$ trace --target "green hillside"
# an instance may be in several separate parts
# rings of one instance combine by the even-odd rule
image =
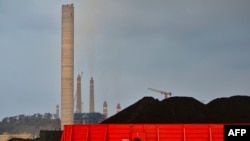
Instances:
[[[42,114],[36,113],[38,114],[28,115],[19,115],[11,117],[4,117],[0,123],[0,134],[7,133],[30,133],[34,135],[34,136],[39,135],[40,130],[59,130],[60,128],[60,119],[56,119],[55,116],[49,113]]]

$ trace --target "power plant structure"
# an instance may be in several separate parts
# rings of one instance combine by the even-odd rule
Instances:
[[[61,129],[63,129],[65,125],[71,125],[75,123],[96,123],[101,121],[107,118],[108,114],[108,108],[106,100],[103,105],[103,114],[95,112],[94,91],[94,80],[92,76],[90,80],[89,93],[89,113],[83,113],[82,108],[81,82],[82,78],[82,73],[77,75],[76,98],[76,106],[74,111],[74,4],[64,4],[62,6],[61,41]],[[59,107],[57,104],[56,109],[57,107],[55,116],[59,119]],[[117,113],[121,111],[121,107],[119,103],[117,104],[116,111]]]
[[[59,105],[56,105],[56,110],[55,119],[59,119]]]
[[[74,123],[73,119],[74,107],[74,101],[73,97],[74,89],[74,41],[74,8],[73,4],[69,4],[65,5],[62,5],[62,18],[61,39],[61,128],[63,129],[64,125],[67,124],[72,124]]]
[[[108,116],[108,106],[106,101],[104,101],[103,108],[103,114],[105,117],[106,119]]]
[[[89,104],[89,112],[91,113],[95,112],[94,107],[94,82],[93,77],[91,77],[90,82],[90,90],[89,101],[90,99]]]
[[[81,76],[79,73],[77,77],[77,81],[76,96],[76,113],[82,113],[82,105],[81,90],[81,80],[83,72],[82,74],[81,72]]]
[[[94,112],[94,82],[93,77],[91,77],[90,84],[90,94],[92,98],[91,99],[89,102],[92,107],[90,109],[93,111],[86,113],[82,112],[81,91],[81,86],[82,72],[80,76],[80,74],[78,74],[77,79],[76,96],[76,110],[74,114],[74,124],[94,124],[99,123],[106,119],[105,115],[97,112]]]
[[[74,114],[74,124],[92,124],[99,123],[108,117],[108,106],[107,101],[104,101],[103,106],[103,112],[102,114],[97,112],[95,112],[94,107],[94,81],[93,77],[91,77],[90,82],[90,88],[89,86],[90,91],[89,96],[90,96],[89,101],[89,111],[88,113],[84,112],[82,112],[81,107],[82,106],[81,101],[81,83],[82,75],[78,74],[77,78],[76,101],[76,111]],[[121,111],[121,107],[119,102],[116,107],[116,113],[117,113]]]
[[[121,106],[119,102],[116,107],[116,113],[119,113],[121,110]]]

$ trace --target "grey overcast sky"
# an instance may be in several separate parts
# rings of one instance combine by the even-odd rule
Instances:
[[[97,112],[102,112],[102,105],[105,99],[108,103],[109,116],[114,115],[116,104],[119,102],[123,108],[127,107],[145,96],[151,96],[161,100],[164,96],[146,89],[149,87],[172,92],[173,96],[186,96],[195,98],[206,103],[218,97],[229,97],[235,95],[250,95],[250,0],[244,0],[113,0],[36,0],[0,0],[0,108],[0,120],[5,117],[23,114],[30,115],[36,113],[55,112],[56,104],[60,105],[61,45],[61,9],[63,4],[74,4],[75,10],[75,78],[80,71],[84,71],[82,82],[82,89],[83,111],[88,113],[89,85],[90,76],[93,76],[95,81],[95,108]]]

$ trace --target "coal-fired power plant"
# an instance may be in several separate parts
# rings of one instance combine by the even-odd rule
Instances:
[[[73,4],[68,4],[66,5],[62,5],[62,18],[61,39],[61,128],[63,129],[64,125],[67,124],[72,124],[74,123],[73,119],[74,105],[73,97],[74,89],[74,41],[74,8]]]
[[[93,77],[91,77],[90,84],[90,91],[89,104],[89,112],[91,113],[95,112],[94,107],[94,82]]]
[[[76,113],[82,113],[82,108],[81,93],[81,84],[82,72],[81,75],[79,73],[77,77],[77,81],[76,96]]]
[[[64,129],[64,125],[71,125],[75,123],[96,123],[101,121],[108,117],[108,108],[106,100],[103,105],[103,114],[96,112],[95,113],[94,90],[94,81],[93,77],[90,78],[89,95],[89,113],[83,112],[82,107],[82,98],[81,89],[82,73],[77,75],[77,79],[76,86],[74,86],[74,76],[75,78],[74,71],[74,4],[63,4],[62,7],[61,43],[61,129]],[[116,112],[121,112],[121,107],[119,102],[117,106]],[[57,106],[56,113],[56,118],[59,118],[59,106]],[[74,98],[74,93],[76,94]],[[97,121],[97,117],[99,117]],[[95,118],[95,122],[93,122],[94,120]],[[73,89],[76,88],[76,90]]]

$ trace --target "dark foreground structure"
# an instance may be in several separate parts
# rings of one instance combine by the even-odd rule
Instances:
[[[30,139],[14,138],[13,138],[8,141],[60,141],[62,133],[62,131],[57,130],[53,131],[49,130],[47,131],[41,130],[40,133],[40,138]]]
[[[62,135],[62,131],[40,131],[40,141],[60,141],[61,135]]]

